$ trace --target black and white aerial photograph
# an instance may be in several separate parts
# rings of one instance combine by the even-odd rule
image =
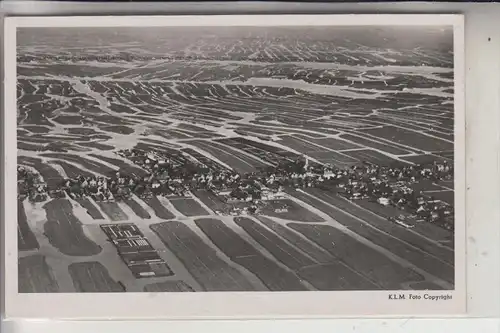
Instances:
[[[455,83],[453,26],[366,25],[262,26],[90,27],[21,27],[16,30],[17,94],[17,251],[19,293],[89,293],[365,291],[453,291],[455,287]]]

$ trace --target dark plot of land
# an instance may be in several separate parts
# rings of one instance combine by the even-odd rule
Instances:
[[[367,162],[375,165],[382,166],[387,166],[399,162],[400,164],[405,162],[398,161],[386,155],[374,150],[370,149],[365,149],[361,150],[357,150],[347,151],[343,152],[343,153],[356,159],[362,162]]]
[[[281,267],[273,261],[263,255],[220,220],[219,219],[199,219],[195,220],[196,225],[201,229],[214,244],[234,262],[244,267],[253,273],[272,291],[296,291],[307,290],[307,288],[302,284],[297,276]]]
[[[172,219],[176,216],[171,212],[160,202],[158,198],[153,196],[154,197],[146,198],[141,199],[149,206],[154,210],[156,216],[162,219]]]
[[[231,167],[236,171],[242,173],[247,173],[256,172],[258,169],[258,167],[265,167],[265,164],[255,159],[251,158],[244,154],[240,153],[235,150],[231,150],[221,145],[214,142],[203,141],[190,141],[189,143],[200,149],[207,152],[218,159],[222,162]]]
[[[260,212],[261,214],[273,217],[281,218],[287,220],[303,222],[324,222],[325,220],[312,212],[289,199],[284,199],[280,200],[272,200],[266,201],[266,205]]]
[[[76,166],[72,164],[63,161],[57,160],[53,160],[49,162],[52,164],[57,164],[61,166],[68,177],[73,179],[74,178],[81,176],[86,177],[93,177],[94,175],[90,172],[83,170]]]
[[[439,256],[434,255],[435,252],[441,254],[442,248],[429,242],[425,245],[431,250],[427,252],[418,247],[420,242],[426,242],[422,238],[415,235],[395,224],[385,223],[379,219],[378,222],[374,215],[357,207],[342,199],[335,194],[328,193],[320,190],[312,189],[310,192],[316,197],[324,201],[329,203],[329,206],[315,199],[310,198],[311,204],[322,210],[335,220],[360,236],[404,259],[421,269],[452,284],[454,280],[454,269],[453,264],[448,263]],[[377,226],[373,223],[379,222]],[[405,240],[409,239],[411,243]]]
[[[326,290],[376,290],[381,288],[379,286],[353,270],[340,261],[336,261],[326,265],[315,265],[302,268],[297,272],[299,276],[313,285],[316,289],[325,291]]]
[[[184,215],[187,216],[201,216],[210,214],[195,200],[190,198],[177,198],[175,199],[170,199],[171,204],[180,212]]]
[[[117,202],[100,201],[96,201],[101,210],[108,216],[110,220],[115,221],[121,221],[126,220],[129,218],[126,214],[120,207]]]
[[[146,285],[144,288],[145,293],[146,292],[194,292],[193,288],[183,281],[166,281],[164,282],[160,282]]]
[[[168,265],[164,262],[142,262],[140,263],[128,265],[128,269],[129,268],[136,278],[141,278],[160,277],[171,276],[174,274]]]
[[[343,150],[350,149],[361,148],[361,146],[357,144],[335,138],[323,138],[321,139],[309,138],[305,136],[300,135],[296,135],[296,137],[300,138],[300,139],[314,143],[326,148],[334,150]]]
[[[83,231],[82,224],[74,214],[71,203],[65,199],[55,199],[47,203],[42,207],[46,210],[47,221],[44,225],[44,231],[51,244],[61,252],[66,255],[73,256],[89,256],[97,254],[101,252],[101,247],[88,238]]]
[[[412,270],[402,266],[375,250],[333,227],[328,225],[315,225],[290,223],[289,226],[295,230],[303,234],[308,238],[315,242],[348,266],[368,279],[375,284],[383,289],[396,290],[401,290],[404,283],[422,281],[424,278]]]
[[[454,205],[454,191],[447,190],[445,191],[440,191],[424,192],[426,195],[431,197],[437,200],[440,200],[450,205]]]
[[[26,213],[24,209],[23,201],[18,200],[18,250],[21,251],[34,250],[39,248],[39,244],[35,236],[28,223]]]
[[[212,210],[215,211],[221,211],[225,209],[228,205],[224,202],[220,200],[217,196],[213,195],[212,193],[205,190],[197,190],[199,191],[194,191],[194,194],[208,207]]]
[[[96,148],[104,151],[112,150],[116,147],[109,145],[105,144],[96,142],[78,142],[77,144],[81,146],[92,148]]]
[[[133,223],[120,223],[118,224],[101,224],[100,226],[104,233],[107,235],[109,239],[114,241],[125,240],[124,244],[126,248],[122,248],[119,243],[114,243],[117,245],[119,252],[134,252],[141,249],[140,246],[138,249],[136,243],[127,241],[128,239],[133,238],[143,238],[144,236],[137,226]],[[141,250],[153,250],[153,248],[147,243],[147,247]],[[131,251],[127,251],[126,249],[131,249],[129,248],[136,249]]]
[[[139,177],[143,177],[147,175],[146,171],[140,168],[131,165],[119,159],[112,158],[100,155],[94,154],[90,154],[88,155],[113,165],[117,166],[120,170],[122,172],[128,175],[133,175]]]
[[[124,199],[123,202],[129,206],[137,216],[143,219],[150,219],[151,217],[150,215],[137,201],[133,199]]]
[[[419,247],[437,255],[441,259],[449,263],[454,263],[454,257],[453,251],[454,241],[453,233],[434,224],[425,222],[415,223],[413,228],[410,230],[395,223],[391,223],[399,228],[403,228],[409,233],[413,233],[418,236],[414,241],[397,234],[397,231],[391,231],[398,237],[405,240],[409,243]],[[408,212],[404,211],[392,206],[383,206],[375,202],[364,200],[357,200],[356,204],[367,211],[379,216],[383,218],[383,225],[374,224],[379,220],[374,218],[369,222],[381,229],[387,222],[390,217],[409,216]],[[430,240],[440,244],[436,245],[442,248],[440,250],[436,250],[435,246],[428,247],[429,241]]]
[[[77,292],[89,292],[93,293],[100,292],[125,292],[124,286],[120,283],[112,279],[107,269],[101,263],[93,261],[94,262],[85,262],[73,263],[68,266],[68,269],[74,285]]]
[[[364,138],[349,134],[342,134],[340,137],[351,141],[363,146],[376,149],[392,154],[397,155],[402,155],[407,154],[410,152],[409,151],[383,143],[381,143]]]
[[[39,255],[33,255],[18,259],[18,293],[55,293],[59,291],[59,287],[51,269],[46,261],[45,256]]]
[[[401,157],[401,159],[417,164],[429,164],[435,162],[441,162],[446,161],[450,162],[451,161],[441,156],[430,154],[423,154],[421,155],[417,155],[411,156]]]
[[[79,198],[75,199],[75,201],[82,206],[93,219],[104,219],[104,217],[99,210],[89,199],[85,198]]]
[[[34,167],[40,174],[43,178],[47,185],[48,190],[50,191],[59,189],[64,179],[59,173],[56,169],[45,163],[41,162],[41,159],[29,157],[21,156],[17,160],[23,164],[25,164]]]
[[[278,237],[278,236],[261,225],[250,219],[245,217],[238,217],[234,219],[235,223],[241,227],[254,239],[263,247],[277,259],[286,266],[295,271],[303,267],[315,264],[315,262]]]
[[[453,143],[416,132],[392,126],[386,126],[382,128],[365,129],[364,132],[375,136],[411,147],[426,151],[434,151],[453,150]]]
[[[324,250],[317,246],[317,245],[306,239],[300,234],[276,222],[269,218],[265,217],[261,215],[258,215],[257,218],[261,223],[292,244],[313,259],[318,263],[331,263],[336,259]]]
[[[46,153],[43,154],[43,156],[59,159],[75,163],[93,172],[103,175],[109,175],[115,172],[115,170],[101,163],[84,158],[78,155],[70,154]]]
[[[317,160],[322,163],[326,163],[334,165],[338,167],[344,167],[352,165],[357,163],[357,160],[345,155],[336,152],[323,147],[318,146],[304,140],[290,136],[282,136],[278,142],[283,145]]]
[[[242,273],[229,265],[216,255],[216,251],[208,245],[185,224],[175,221],[171,221],[150,225],[151,230],[156,233],[165,245],[184,265],[189,272],[205,291],[252,291],[256,289],[245,277]]]

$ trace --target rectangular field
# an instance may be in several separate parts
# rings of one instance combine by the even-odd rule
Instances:
[[[87,198],[76,198],[75,201],[82,206],[93,219],[104,219],[104,217],[96,206]]]
[[[96,203],[100,208],[108,217],[111,221],[119,221],[128,220],[129,218],[116,202],[108,201],[97,201]]]
[[[220,145],[213,142],[203,141],[189,141],[190,144],[203,150],[218,158],[222,162],[231,167],[236,171],[240,173],[247,173],[256,172],[258,169],[258,167],[265,167],[265,164],[255,159],[251,158],[246,155],[239,152]]]
[[[33,255],[18,259],[18,293],[55,293],[59,291],[59,287],[57,282],[49,265],[47,264],[45,256],[39,255]]]
[[[163,242],[184,265],[189,272],[205,291],[252,291],[256,289],[246,278],[242,273],[229,265],[217,255],[215,250],[208,245],[185,224],[175,221],[171,221],[150,225],[151,230],[156,233]]]
[[[384,143],[382,143],[365,138],[349,134],[343,134],[339,137],[346,139],[362,146],[376,149],[395,155],[401,155],[408,154],[409,151]]]
[[[175,217],[173,213],[168,210],[159,200],[157,197],[153,196],[154,197],[146,198],[141,198],[148,206],[152,208],[156,216],[161,219],[172,219]]]
[[[324,219],[293,201],[289,199],[282,199],[278,200],[272,200],[266,201],[266,205],[260,212],[261,214],[269,216],[283,219],[292,221],[307,222],[324,222]]]
[[[437,200],[440,200],[452,206],[454,205],[454,200],[455,198],[454,191],[445,190],[443,191],[428,191],[424,192],[426,195],[431,197]]]
[[[160,257],[158,253],[150,243],[143,235],[136,225],[132,223],[124,223],[120,224],[107,224],[99,226],[108,237],[116,248],[121,258],[132,272],[136,278],[153,277],[170,276],[174,274],[166,262]]]
[[[386,155],[374,150],[370,149],[364,149],[362,150],[358,150],[344,151],[343,153],[356,159],[362,162],[367,162],[379,166],[387,166],[395,163],[399,163],[401,164],[406,162],[398,161]]]
[[[151,217],[149,213],[135,200],[131,198],[132,199],[123,199],[123,202],[128,205],[137,216],[142,219],[150,219]]]
[[[146,285],[144,288],[145,293],[146,292],[194,292],[193,288],[183,281],[166,281],[164,282],[160,282]]]
[[[436,151],[453,150],[453,143],[448,141],[428,136],[424,134],[393,126],[385,126],[381,128],[366,129],[362,131],[364,132],[380,138],[386,139],[393,142],[402,144],[406,146],[413,147],[425,151]]]
[[[83,226],[79,219],[73,213],[73,208],[70,202],[65,199],[54,199],[42,206],[46,210],[47,221],[44,225],[44,232],[50,243],[62,253],[69,256],[90,256],[95,255],[101,252],[101,247],[92,240],[87,237],[83,230]]]
[[[379,288],[387,290],[399,290],[404,289],[405,283],[422,281],[423,277],[408,268],[402,266],[348,235],[329,225],[313,225],[305,224],[291,223],[287,225],[299,232],[319,245],[348,266],[369,280]]]
[[[267,227],[272,230],[281,237],[289,242],[306,254],[318,263],[324,264],[325,263],[330,263],[335,260],[335,258],[318,246],[310,241],[304,238],[303,236],[287,227],[278,223],[269,218],[259,215],[255,216],[261,223]]]
[[[26,214],[24,206],[22,201],[18,200],[18,222],[17,220],[18,228],[18,250],[21,251],[34,250],[39,248],[39,244],[37,240],[35,235],[31,229],[28,223]]]
[[[333,194],[314,189],[309,191],[317,198],[329,203],[328,205],[312,197],[307,198],[300,196],[304,200],[308,200],[311,204],[320,209],[329,215],[336,221],[362,237],[400,257],[415,265],[417,267],[446,281],[453,283],[454,279],[454,270],[453,265],[448,263],[438,256],[423,250],[418,245],[421,239],[415,240],[415,235],[404,229],[390,223],[386,224],[379,220],[376,227],[372,221],[376,220],[373,216]],[[431,251],[441,251],[440,247],[435,244]],[[410,238],[410,242],[405,241]],[[432,247],[432,243],[427,245]]]
[[[197,216],[210,215],[196,200],[189,198],[171,198],[169,200],[174,207],[181,213],[186,216]]]

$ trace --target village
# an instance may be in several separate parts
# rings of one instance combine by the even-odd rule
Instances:
[[[176,157],[164,156],[154,153],[134,149],[117,152],[119,156],[130,160],[138,166],[147,171],[145,177],[127,173],[121,170],[111,175],[87,177],[81,176],[65,180],[57,189],[49,191],[46,185],[37,174],[23,167],[18,167],[18,195],[31,201],[44,201],[51,197],[63,197],[67,195],[72,198],[90,197],[97,201],[117,201],[128,198],[132,195],[142,198],[155,196],[176,197],[189,197],[194,191],[203,190],[209,191],[228,207],[216,212],[221,215],[255,214],[270,201],[283,200],[285,189],[316,187],[326,191],[332,191],[349,200],[368,200],[377,202],[380,206],[393,206],[406,213],[392,220],[405,226],[405,219],[421,222],[425,221],[439,225],[448,230],[453,230],[454,213],[453,206],[416,190],[415,185],[423,181],[436,182],[453,179],[453,166],[446,162],[436,162],[426,165],[378,166],[366,163],[343,169],[332,166],[311,163],[307,157],[300,158],[294,161],[285,160],[273,167],[269,167],[257,173],[240,174],[228,169],[215,169],[203,164]],[[286,206],[276,209],[286,210]]]

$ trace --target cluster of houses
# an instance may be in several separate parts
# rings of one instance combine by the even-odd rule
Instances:
[[[349,168],[339,168],[329,165],[310,164],[307,158],[283,161],[278,165],[266,168],[254,173],[240,174],[228,169],[214,169],[187,159],[181,160],[175,157],[164,156],[160,154],[133,149],[118,151],[119,155],[131,161],[146,171],[143,175],[131,175],[120,171],[108,177],[79,177],[65,180],[61,187],[67,194],[74,198],[90,196],[99,201],[127,198],[132,194],[142,197],[157,195],[170,196],[187,196],[189,191],[204,189],[210,191],[229,205],[231,214],[253,213],[265,201],[283,198],[283,188],[320,187],[327,190],[335,191],[351,200],[368,199],[385,206],[390,205],[398,208],[422,220],[438,224],[448,229],[453,229],[454,211],[451,205],[423,194],[414,185],[425,180],[433,182],[453,179],[453,165],[446,162],[436,162],[424,165],[401,165],[390,167],[383,167],[370,164],[355,165]],[[19,167],[18,172],[19,193],[35,201],[44,201],[47,196],[46,186],[35,173]],[[246,203],[243,205],[233,205],[236,203]]]

